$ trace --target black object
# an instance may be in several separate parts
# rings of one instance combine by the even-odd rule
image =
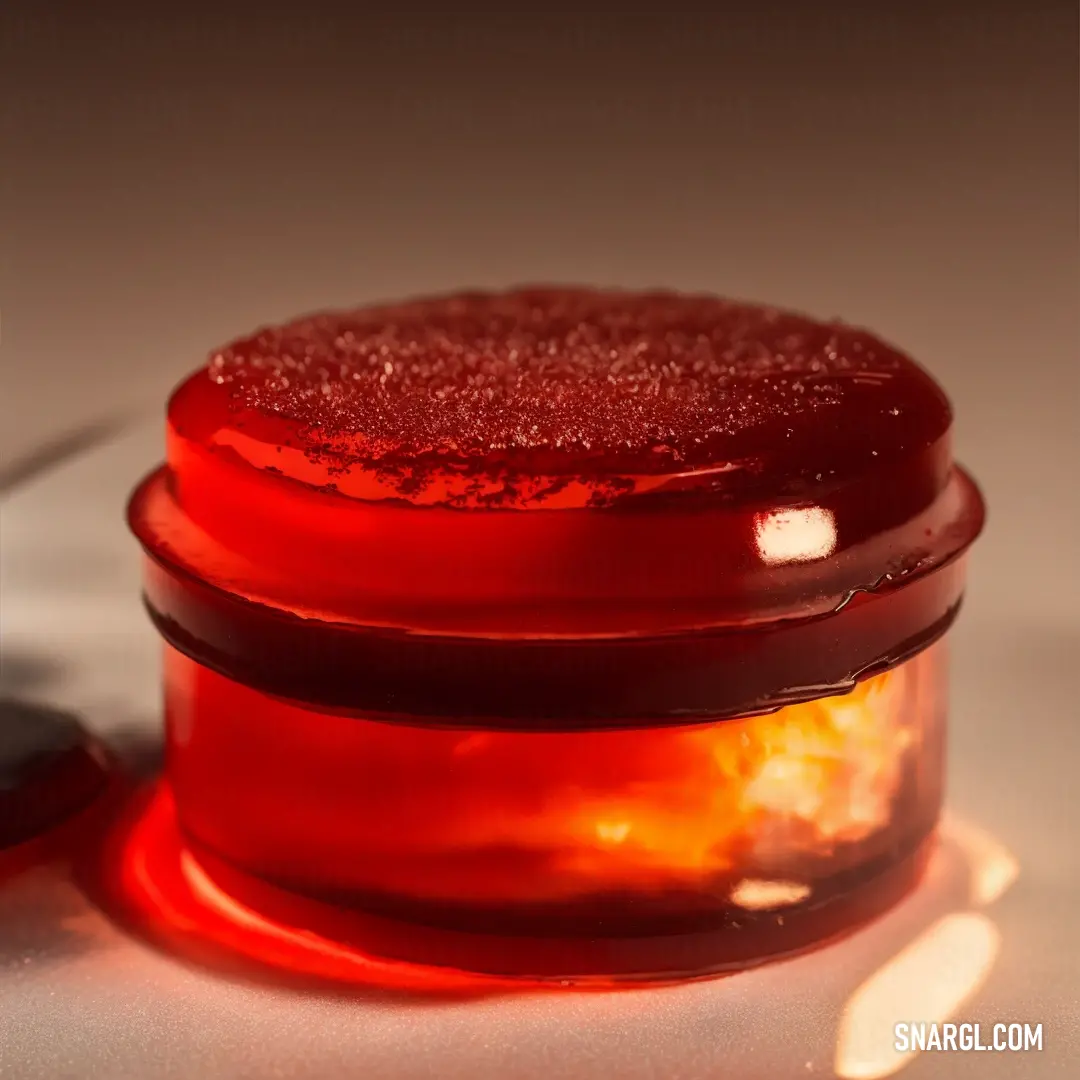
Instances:
[[[60,823],[89,804],[105,787],[108,769],[105,755],[75,717],[62,711],[10,699],[0,699],[0,850],[24,842]]]

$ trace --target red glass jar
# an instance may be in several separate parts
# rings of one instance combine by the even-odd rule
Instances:
[[[943,635],[959,608],[965,551],[982,526],[982,499],[950,455],[951,411],[939,388],[909,359],[862,331],[712,298],[527,289],[313,317],[234,343],[183,384],[169,402],[168,461],[135,491],[129,518],[146,551],[145,600],[166,645],[167,776],[190,852],[256,905],[259,883],[297,898],[295,920],[318,919],[319,905],[391,917],[378,948],[389,957],[511,976],[665,978],[719,971],[804,949],[878,913],[912,884],[924,863],[941,802],[945,705]]]

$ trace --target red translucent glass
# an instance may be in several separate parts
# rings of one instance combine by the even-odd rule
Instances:
[[[564,733],[435,728],[319,712],[261,694],[216,674],[170,649],[166,655],[168,773],[185,839],[197,855],[310,897],[431,926],[486,934],[560,936],[558,949],[522,975],[592,975],[597,938],[605,939],[607,972],[641,978],[642,949],[659,972],[684,973],[687,934],[696,942],[696,973],[781,955],[860,921],[912,880],[938,815],[942,779],[944,659],[940,645],[840,696],[794,705],[772,714],[692,726]],[[473,969],[499,971],[508,960],[475,943],[454,959]],[[405,938],[392,946],[416,961]],[[667,954],[652,938],[670,938]]]
[[[231,343],[179,387],[169,402],[166,463],[135,490],[128,517],[145,550],[146,605],[167,646],[168,775],[185,844],[222,889],[306,924],[385,916],[380,947],[386,955],[501,975],[643,978],[717,971],[803,948],[878,912],[916,878],[939,809],[943,728],[940,645],[962,601],[966,550],[983,524],[982,498],[951,456],[951,410],[939,387],[908,357],[861,330],[713,298],[529,289],[314,316]]]

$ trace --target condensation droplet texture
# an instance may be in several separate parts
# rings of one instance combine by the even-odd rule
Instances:
[[[836,428],[855,397],[881,415],[905,402],[901,377],[922,380],[934,397],[933,383],[907,357],[863,330],[764,307],[707,296],[568,288],[525,288],[502,293],[470,293],[308,316],[237,340],[211,357],[208,373],[229,395],[230,409],[289,421],[307,453],[347,468],[445,467],[502,470],[537,476],[597,476],[656,475],[767,456],[779,438],[794,444],[811,427]]]

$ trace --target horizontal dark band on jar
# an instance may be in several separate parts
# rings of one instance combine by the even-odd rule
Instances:
[[[426,635],[306,619],[241,599],[148,556],[144,597],[152,619],[167,642],[192,659],[238,683],[318,709],[433,726],[464,726],[508,730],[577,730],[702,722],[771,711],[783,706],[848,691],[860,679],[900,663],[936,640],[954,620],[963,595],[964,559],[962,553],[930,572],[857,595],[834,613],[749,628],[700,631],[651,637],[512,639]]]

